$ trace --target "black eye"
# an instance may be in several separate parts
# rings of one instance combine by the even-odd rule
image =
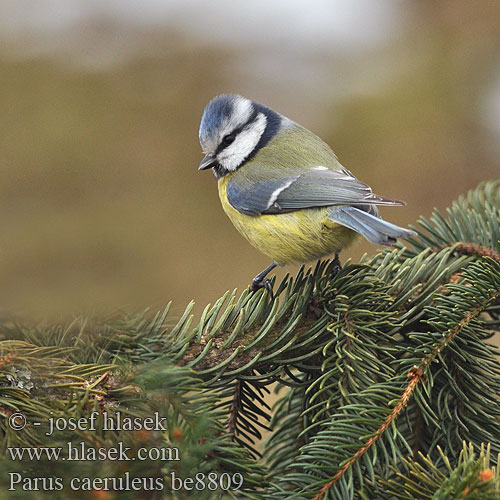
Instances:
[[[222,143],[226,146],[228,146],[234,142],[236,135],[233,133],[231,133],[227,135],[222,139]]]

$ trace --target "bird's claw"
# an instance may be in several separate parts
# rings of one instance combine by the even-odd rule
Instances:
[[[332,269],[332,275],[335,276],[342,270],[342,267],[339,259],[338,254],[335,254],[335,257],[330,261],[330,265]]]
[[[250,289],[251,292],[255,292],[261,288],[265,288],[268,292],[268,293],[273,301],[274,297],[273,290],[271,280],[269,279],[256,280],[254,279],[251,284]]]

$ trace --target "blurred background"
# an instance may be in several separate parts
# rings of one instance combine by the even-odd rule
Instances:
[[[444,209],[456,198],[485,179],[500,178],[500,3],[496,0],[381,0],[258,0],[248,1],[162,0],[0,0],[0,314],[39,318],[69,317],[78,313],[105,315],[119,310],[138,311],[146,307],[159,308],[172,299],[177,314],[194,298],[198,312],[228,289],[245,288],[255,274],[270,263],[238,234],[220,208],[214,175],[196,170],[202,157],[197,137],[200,118],[205,104],[217,93],[236,92],[268,105],[314,131],[331,145],[344,165],[379,194],[405,200],[407,207],[381,209],[385,218],[400,225],[414,224],[419,215],[429,215],[434,207]],[[376,247],[362,241],[340,256],[357,260],[364,252],[375,253]]]

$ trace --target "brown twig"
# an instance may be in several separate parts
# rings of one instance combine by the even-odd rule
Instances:
[[[230,411],[227,424],[227,430],[230,435],[232,440],[234,441],[236,433],[236,427],[238,414],[240,407],[240,396],[241,381],[237,379]]]
[[[460,253],[467,255],[483,257],[490,257],[498,263],[500,263],[500,253],[492,249],[475,243],[469,242],[463,242],[456,244],[454,250]],[[453,246],[454,245],[448,245],[442,248]]]

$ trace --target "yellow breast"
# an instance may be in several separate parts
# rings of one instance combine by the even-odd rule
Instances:
[[[308,262],[339,251],[349,245],[356,238],[356,233],[345,227],[333,222],[327,218],[327,208],[317,208],[305,209],[283,214],[274,215],[248,216],[239,212],[230,205],[227,198],[226,188],[230,175],[226,175],[218,181],[219,196],[224,210],[238,231],[256,248],[281,265],[292,263],[301,263]]]

